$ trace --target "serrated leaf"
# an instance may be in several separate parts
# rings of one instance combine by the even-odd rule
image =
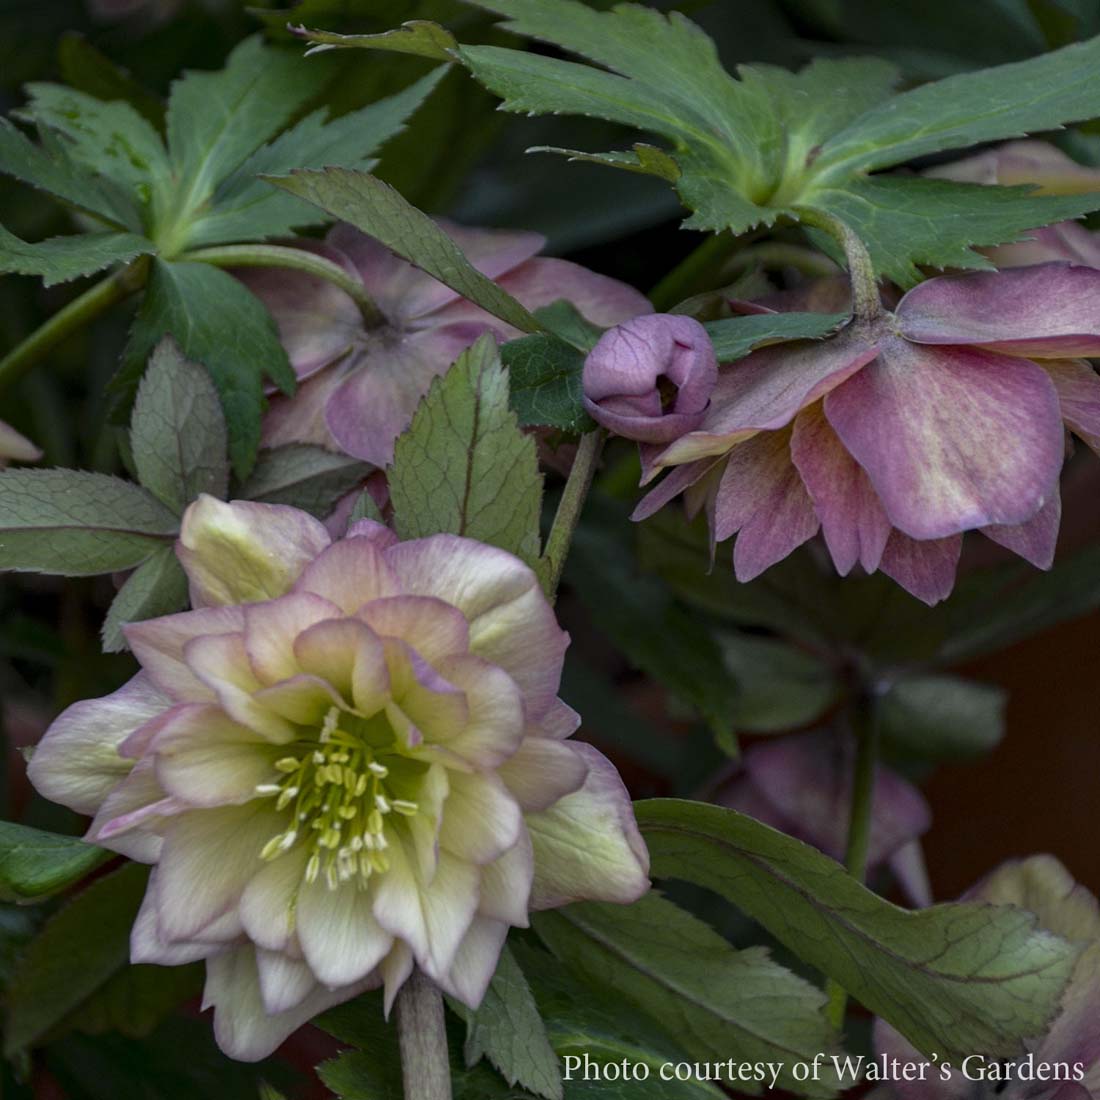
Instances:
[[[1037,930],[1036,917],[1019,909],[971,904],[945,904],[918,911],[903,910],[878,897],[821,852],[737,812],[703,804],[670,800],[652,800],[636,804],[636,814],[653,860],[653,875],[695,882],[723,895],[808,963],[834,978],[872,1012],[883,1017],[923,1052],[957,1062],[976,1050],[995,1057],[1014,1057],[1023,1051],[1023,1039],[1041,1034],[1055,1012],[1076,958],[1075,949],[1059,938]]]
[[[691,1057],[710,1062],[730,1060],[743,1063],[777,1063],[776,1083],[786,1090],[811,1097],[835,1095],[839,1082],[826,1071],[819,1080],[800,1083],[793,1077],[793,1066],[836,1048],[837,1036],[824,1017],[825,997],[820,990],[772,961],[763,947],[739,951],[701,921],[653,891],[629,907],[585,902],[535,916],[533,926],[557,958],[593,984],[623,997],[666,1026]],[[737,1082],[737,1090],[756,1095],[772,1084],[771,1080]]]
[[[495,316],[526,333],[540,331],[539,323],[524,307],[499,286],[474,268],[456,245],[431,218],[411,205],[395,190],[371,175],[346,169],[335,168],[322,171],[302,171],[270,181],[374,237],[397,254]]]
[[[508,402],[508,381],[492,337],[487,334],[461,356],[446,374],[435,381],[415,414],[411,426],[396,442],[394,464],[387,473],[396,529],[402,540],[444,532],[462,535],[508,550],[533,566],[539,560],[539,523],[542,481],[538,468],[534,440],[521,432]]]
[[[546,1030],[534,999],[523,973],[509,950],[505,946],[484,999],[476,1010],[469,1010],[456,1003],[452,1005],[466,1020],[468,1029],[463,1053],[468,1067],[472,1067],[485,1056],[511,1085],[517,1085],[547,1100],[562,1100],[563,1094],[560,1065],[547,1037]]]
[[[374,165],[373,155],[385,142],[403,130],[410,117],[431,93],[447,70],[440,66],[396,94],[328,122],[324,110],[314,112],[266,146],[259,148],[220,185],[212,200],[213,211],[203,216],[188,233],[189,244],[193,247],[243,239],[260,239],[278,235],[327,220],[317,207],[276,188],[258,177],[285,173],[295,169],[335,166],[367,170]]]
[[[9,1057],[33,1044],[118,971],[128,961],[130,930],[147,883],[148,869],[140,864],[129,864],[91,884],[48,921],[20,959],[7,992],[4,1052]]]
[[[456,48],[457,42],[449,32],[438,24],[423,20],[414,20],[403,23],[399,28],[379,34],[342,34],[300,26],[291,29],[297,37],[313,44],[306,55],[342,48],[361,48],[378,49],[447,61],[452,59],[451,51]]]
[[[272,318],[258,298],[228,273],[207,264],[186,262],[173,263],[155,260],[144,298],[134,322],[119,373],[112,385],[118,393],[133,392],[153,348],[168,334],[175,338],[184,356],[206,366],[217,388],[229,433],[229,454],[237,476],[247,476],[253,465],[260,438],[261,417],[265,404],[263,389],[265,376],[288,393],[295,389],[295,377]]]
[[[33,243],[25,242],[0,226],[0,274],[16,274],[41,277],[46,287],[92,274],[112,265],[125,263],[137,256],[154,252],[156,246],[144,237],[129,232],[95,232],[54,237]]]
[[[155,550],[127,579],[112,602],[101,630],[102,647],[105,653],[121,652],[127,648],[122,628],[127,624],[172,613],[185,607],[187,603],[188,587],[187,579],[175,555],[174,547],[170,545]]]
[[[119,67],[78,32],[67,32],[61,39],[58,49],[58,61],[61,74],[66,83],[72,87],[103,100],[125,100],[159,131],[163,130],[165,110],[163,102],[134,79],[129,72]]]
[[[132,458],[139,482],[178,515],[202,492],[224,498],[228,487],[229,470],[226,454],[227,440],[225,423],[217,393],[207,371],[183,357],[177,344],[168,336],[156,346],[139,387],[132,416],[130,437]]]
[[[5,821],[0,821],[0,901],[35,901],[43,899],[81,879],[109,855],[103,850],[76,838],[59,835]]]
[[[743,357],[753,350],[770,344],[797,339],[820,339],[836,330],[848,317],[842,314],[789,313],[747,315],[709,322],[704,325],[713,343],[716,356],[721,363],[727,363]]]
[[[505,343],[500,350],[501,358],[509,373],[511,402],[520,424],[554,427],[577,435],[592,430],[595,424],[584,409],[582,378],[585,355],[549,333],[537,333]]]
[[[631,150],[596,153],[551,146],[534,146],[526,151],[535,153],[542,152],[562,155],[573,161],[595,163],[657,177],[675,183],[681,175],[679,166],[669,154],[654,146],[642,143],[635,143]]]
[[[373,468],[370,464],[311,445],[293,444],[260,452],[254,470],[239,491],[242,498],[266,503],[290,505],[323,519],[332,512],[339,499],[359,485]]]
[[[134,484],[107,475],[71,470],[19,470],[0,471],[0,569],[85,576],[132,568],[177,536],[179,519],[147,491]]]

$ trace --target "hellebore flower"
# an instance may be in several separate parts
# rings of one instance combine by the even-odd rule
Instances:
[[[1100,355],[1100,271],[1059,262],[1001,271],[930,278],[904,295],[893,313],[851,323],[833,338],[771,346],[723,368],[701,425],[664,447],[643,447],[644,482],[675,466],[665,480],[641,502],[633,517],[641,520],[684,491],[690,513],[705,507],[715,542],[737,535],[733,563],[739,580],[750,581],[821,530],[836,567],[843,576],[858,562],[868,573],[880,568],[915,596],[933,605],[952,589],[963,531],[977,529],[1042,569],[1052,563],[1060,517],[1058,481],[1065,450],[1064,425],[1100,453],[1100,377],[1076,356]]]
[[[715,802],[739,811],[814,846],[838,861],[844,858],[850,812],[855,744],[850,734],[824,730],[790,735],[755,743],[745,751],[740,772],[716,793]],[[869,873],[887,864],[912,903],[921,906],[931,903],[919,838],[931,825],[931,814],[923,795],[894,770],[879,764],[874,782],[868,864]]]
[[[415,964],[456,999],[475,1007],[484,995],[509,926],[527,926],[529,911],[584,898],[629,903],[647,890],[648,858],[628,796],[613,766],[592,747],[567,741],[579,718],[556,697],[567,641],[531,570],[512,555],[465,538],[443,535],[401,543],[382,525],[364,520],[334,543],[318,520],[289,507],[201,498],[185,513],[180,554],[198,609],[130,625],[126,635],[143,670],[114,695],[74,704],[53,723],[30,762],[29,778],[44,795],[94,817],[88,839],[155,866],[131,939],[132,961],[165,964],[207,960],[206,1006],[214,1005],[217,1042],[233,1057],[255,1061],[320,1010],[383,984],[387,1010]]]
[[[1039,927],[1079,945],[1081,952],[1062,999],[1060,1011],[1042,1037],[1025,1042],[1026,1053],[1014,1062],[1001,1063],[976,1051],[967,1064],[968,1075],[956,1067],[944,1081],[939,1065],[930,1065],[924,1081],[893,1080],[880,1091],[899,1100],[951,1100],[996,1094],[1002,1100],[1096,1100],[1100,1095],[1100,908],[1095,897],[1075,881],[1063,865],[1052,856],[1042,855],[1005,863],[964,895],[962,900],[1015,905],[1036,914]],[[873,1029],[876,1051],[916,1065],[927,1060],[890,1025],[878,1018]],[[1084,1080],[1076,1081],[1073,1066],[1080,1065]],[[976,1081],[980,1073],[986,1082],[984,1090]],[[1048,1068],[1041,1075],[1034,1072],[1042,1064]]]
[[[632,319],[605,331],[586,359],[583,374],[584,406],[599,424],[628,439],[650,443],[668,443],[700,424],[717,380],[717,363],[710,338],[700,322],[682,315],[651,314]],[[675,391],[669,396],[662,392],[663,386]]]
[[[7,465],[9,461],[32,462],[41,458],[42,452],[28,439],[4,422],[0,420],[0,469]]]
[[[392,461],[394,439],[404,430],[433,379],[446,371],[460,353],[488,331],[502,342],[522,335],[347,224],[332,228],[324,243],[301,244],[337,263],[361,283],[384,316],[385,324],[368,329],[355,302],[335,285],[297,271],[267,269],[238,272],[239,277],[266,303],[278,325],[280,336],[302,385],[292,398],[274,396],[264,425],[263,444],[311,443],[342,451],[383,468]],[[564,260],[535,256],[546,241],[536,233],[465,228],[445,221],[439,223],[472,263],[531,310],[567,298],[592,323],[605,327],[653,309],[646,298],[628,286]]]

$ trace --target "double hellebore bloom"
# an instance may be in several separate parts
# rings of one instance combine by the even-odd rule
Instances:
[[[155,866],[132,936],[132,961],[165,964],[207,960],[206,1005],[214,1005],[217,1041],[233,1057],[258,1060],[318,1011],[383,984],[387,1008],[415,965],[461,1002],[476,1007],[486,990],[509,926],[527,926],[529,911],[587,898],[628,903],[647,890],[648,858],[625,790],[612,765],[592,747],[568,741],[579,720],[556,696],[567,639],[530,569],[512,555],[468,539],[443,535],[401,543],[384,526],[364,520],[334,543],[319,522],[292,508],[202,498],[185,515],[179,550],[197,610],[130,625],[126,636],[143,670],[114,695],[73,705],[54,722],[31,760],[29,777],[44,795],[94,817],[88,839]]]
[[[953,586],[963,531],[976,529],[1043,569],[1052,563],[1060,516],[1058,487],[1067,427],[1100,452],[1100,377],[1077,356],[1100,355],[1100,271],[1059,262],[1002,271],[932,278],[905,294],[893,312],[854,320],[839,334],[818,342],[801,341],[769,347],[723,369],[700,426],[663,447],[643,447],[644,481],[671,467],[667,478],[640,503],[634,518],[643,519],[685,490],[689,511],[706,510],[716,542],[737,535],[733,563],[738,579],[751,580],[821,530],[838,572],[845,575],[859,562],[868,573],[880,568],[915,596],[931,604],[944,598]]]
[[[433,379],[446,371],[460,353],[489,331],[501,342],[522,335],[352,227],[341,224],[332,229],[323,243],[303,244],[343,267],[362,286],[384,316],[381,325],[368,328],[355,301],[332,284],[297,271],[249,270],[238,275],[265,302],[278,324],[280,337],[302,384],[293,398],[274,397],[264,427],[263,444],[311,443],[341,451],[383,468],[392,461],[394,439],[404,430]],[[626,285],[563,260],[535,256],[546,241],[537,233],[464,228],[452,223],[439,222],[473,265],[531,310],[567,298],[591,322],[602,328],[653,309],[644,296]]]
[[[718,378],[717,361],[708,333],[698,321],[681,315],[654,314],[635,317],[606,331],[586,358],[583,374],[584,405],[589,414],[599,423],[622,437],[646,443],[668,443],[700,425]]]
[[[899,1078],[882,1087],[883,1096],[904,1100],[956,1100],[997,1095],[1002,1100],[1096,1100],[1100,1095],[1100,910],[1096,898],[1074,880],[1064,866],[1052,856],[1041,855],[1004,864],[965,894],[961,900],[1014,905],[1035,913],[1040,927],[1076,944],[1081,952],[1062,999],[1061,1008],[1044,1035],[1025,1042],[1026,1052],[1015,1061],[1001,1062],[976,1052],[951,1071],[941,1072],[941,1065],[928,1063],[924,1080],[906,1081]],[[926,1061],[895,1029],[881,1019],[875,1022],[874,1041],[878,1054],[916,1065]]]

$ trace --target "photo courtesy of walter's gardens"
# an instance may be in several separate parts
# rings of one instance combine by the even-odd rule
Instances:
[[[0,1099],[15,1100],[1100,1100],[1100,0],[2,0],[0,16]]]

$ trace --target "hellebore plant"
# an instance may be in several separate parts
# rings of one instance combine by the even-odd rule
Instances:
[[[715,543],[737,534],[733,564],[739,580],[750,581],[821,530],[836,568],[844,576],[858,563],[869,573],[879,568],[917,597],[932,605],[952,591],[963,531],[978,530],[1043,569],[1052,563],[1059,524],[1058,480],[1064,456],[1066,428],[1100,450],[1100,377],[1078,356],[1100,355],[1100,271],[1061,262],[1016,269],[931,278],[904,295],[893,312],[883,310],[873,286],[856,292],[856,316],[841,332],[820,342],[801,342],[766,348],[723,368],[700,425],[664,446],[643,446],[643,484],[671,467],[667,478],[639,504],[634,517],[643,520],[682,492],[692,513],[705,509]]]
[[[126,635],[143,670],[111,697],[74,704],[53,723],[31,760],[29,778],[42,793],[94,818],[88,839],[155,866],[132,936],[132,961],[167,964],[207,960],[206,1005],[214,1005],[217,1042],[234,1058],[258,1060],[319,1011],[381,984],[387,1009],[415,967],[458,1000],[474,1008],[484,996],[509,927],[528,925],[528,912],[586,898],[627,903],[647,890],[648,859],[627,794],[613,766],[592,747],[568,741],[579,720],[556,696],[568,637],[561,631],[532,571],[508,553],[461,537],[442,535],[402,543],[380,523],[361,521],[334,543],[319,522],[293,508],[201,498],[186,512],[178,548],[196,610],[130,625]]]
[[[501,342],[522,335],[349,225],[336,225],[322,243],[300,243],[343,268],[362,288],[377,308],[373,317],[334,284],[298,271],[265,269],[238,272],[240,278],[269,307],[301,386],[293,398],[274,397],[264,425],[264,446],[309,442],[343,452],[383,468],[392,460],[394,440],[407,426],[433,379],[446,371],[460,353],[488,331]],[[593,324],[604,327],[652,310],[648,301],[631,287],[566,261],[536,255],[546,241],[537,233],[464,228],[448,221],[439,223],[475,266],[531,311],[566,298]]]

